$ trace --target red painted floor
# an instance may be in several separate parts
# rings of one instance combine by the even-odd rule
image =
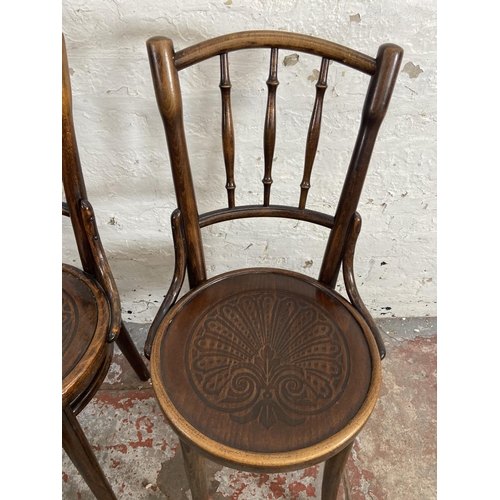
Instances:
[[[346,500],[430,500],[436,497],[436,321],[428,318],[382,320],[378,322],[386,332],[387,356],[383,363],[383,384],[377,405],[369,421],[357,439],[347,466],[347,488],[340,497]],[[113,364],[103,387],[78,417],[101,465],[119,499],[159,499],[182,500],[191,499],[184,473],[178,439],[167,424],[156,402],[150,383],[139,382],[116,348]],[[322,465],[286,474],[256,474],[234,471],[209,462],[207,466],[212,500],[230,499],[235,500],[263,499],[302,500],[320,497]],[[63,499],[89,500],[95,498],[63,451],[62,466],[62,483]],[[128,328],[141,350],[146,334],[146,326],[131,324]]]

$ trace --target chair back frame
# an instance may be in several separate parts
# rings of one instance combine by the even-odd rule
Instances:
[[[101,242],[92,205],[87,198],[87,193],[81,166],[73,120],[71,83],[64,34],[62,40],[62,178],[66,201],[62,205],[62,213],[70,218],[81,263],[84,271],[95,279],[105,292],[111,307],[111,317],[107,342],[112,342],[118,338],[121,330],[121,306],[117,287]]]
[[[386,114],[402,60],[403,50],[395,44],[384,44],[379,47],[376,59],[334,43],[310,36],[276,31],[247,31],[213,38],[176,52],[172,40],[164,37],[153,37],[146,42],[158,108],[164,125],[178,209],[176,220],[180,219],[182,236],[185,241],[187,272],[191,289],[207,280],[201,228],[220,222],[247,217],[282,217],[306,221],[331,228],[318,279],[322,283],[334,288],[342,265],[350,299],[363,316],[368,316],[383,358],[385,350],[375,325],[357,292],[352,267],[354,248],[361,221],[356,211],[379,129]],[[312,168],[317,149],[321,126],[323,99],[327,85],[328,67],[332,60],[369,75],[370,79],[362,110],[359,128],[352,155],[334,216],[307,209],[306,202]],[[228,207],[199,215],[198,211],[184,127],[182,99],[179,72],[184,69],[214,56],[220,56],[221,77],[220,83],[222,106],[222,137]],[[300,186],[300,195],[297,207],[271,204],[272,164],[276,132],[276,106],[278,54],[279,49],[293,50],[322,57],[316,90],[316,94],[307,137],[303,176]],[[228,52],[266,47],[271,51],[269,77],[267,81],[268,93],[264,130],[264,152],[263,203],[258,205],[235,206],[234,135],[230,98],[231,83],[229,75]],[[153,331],[171,304],[164,304],[155,320]],[[184,244],[176,243],[176,249],[182,249]],[[152,340],[148,338],[147,354]]]
[[[68,63],[65,40],[63,35],[62,42],[62,178],[66,201],[62,212],[70,217],[75,237],[76,243],[83,269],[90,274],[95,275],[95,266],[89,242],[87,238],[80,206],[81,200],[87,200],[87,193],[84,181],[79,155],[73,120],[72,91]]]

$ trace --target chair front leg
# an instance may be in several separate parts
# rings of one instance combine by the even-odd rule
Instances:
[[[208,492],[205,465],[205,459],[195,450],[185,443],[181,441],[181,445],[184,461],[184,465],[193,500],[208,500]]]
[[[68,407],[62,409],[62,439],[63,447],[69,457],[95,496],[99,500],[116,500],[116,497],[97,460],[83,431],[71,409]]]
[[[321,499],[324,500],[336,500],[337,498],[338,490],[342,480],[344,470],[352,448],[353,443],[351,443],[339,453],[326,461],[324,470]],[[346,493],[346,499],[347,497],[347,491]]]

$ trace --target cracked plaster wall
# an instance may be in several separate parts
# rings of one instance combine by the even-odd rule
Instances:
[[[144,41],[155,35],[170,36],[177,49],[231,31],[254,29],[289,30],[322,37],[374,56],[380,43],[393,42],[403,46],[405,54],[391,106],[380,133],[358,210],[364,220],[354,265],[361,295],[374,316],[436,316],[436,5],[434,1],[380,1],[218,0],[186,0],[175,2],[112,0],[63,0],[63,24],[72,78],[75,126],[89,197],[96,211],[100,232],[121,296],[125,320],[151,322],[170,282],[173,265],[173,249],[169,219],[175,203],[164,133],[156,105]],[[261,219],[222,224],[203,231],[210,275],[240,266],[279,266],[317,276],[323,252],[325,231],[281,220],[277,229]],[[306,55],[281,52],[280,56],[276,142],[272,194],[274,203],[297,203],[305,143],[320,61]],[[330,66],[321,133],[309,197],[309,207],[333,213],[340,182],[351,152],[368,77],[336,64]],[[225,204],[224,175],[220,136],[219,68],[216,59],[182,72],[187,133],[200,211],[215,209]],[[261,203],[263,168],[262,134],[267,93],[268,51],[252,52],[243,61],[240,54],[230,54],[233,114],[235,123],[237,203]],[[78,261],[67,222],[63,229],[63,259],[68,262]]]

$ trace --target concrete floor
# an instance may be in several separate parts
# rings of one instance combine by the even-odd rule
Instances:
[[[386,333],[387,356],[383,363],[383,382],[378,403],[369,421],[357,439],[346,468],[348,485],[339,497],[345,500],[428,500],[436,498],[436,318],[378,319],[379,324]],[[116,347],[113,363],[104,385],[78,418],[106,475],[119,499],[161,499],[180,500],[191,499],[184,473],[178,440],[167,424],[155,399],[150,382],[139,382]],[[235,500],[260,499],[303,500],[320,497],[322,465],[287,474],[256,474],[240,472],[209,463],[207,467],[212,500],[230,499]],[[63,450],[62,465],[62,499],[90,500],[94,497]],[[129,330],[141,351],[147,334],[147,325],[128,324]]]

